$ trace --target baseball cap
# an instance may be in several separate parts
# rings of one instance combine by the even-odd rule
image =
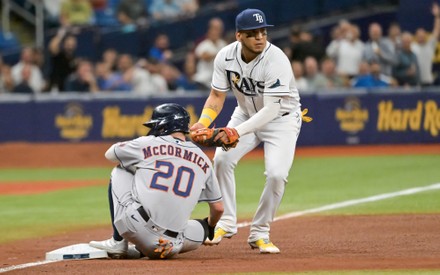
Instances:
[[[244,10],[238,14],[235,21],[236,25],[236,31],[245,30],[259,29],[260,28],[271,27],[274,25],[270,25],[266,23],[266,19],[265,15],[261,10],[255,9],[246,9]]]

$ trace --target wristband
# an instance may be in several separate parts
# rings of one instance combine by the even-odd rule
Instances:
[[[218,115],[216,111],[210,108],[204,108],[202,111],[202,113],[198,122],[202,124],[206,127],[207,127],[214,121],[217,116]]]

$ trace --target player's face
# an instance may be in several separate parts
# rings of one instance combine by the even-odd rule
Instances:
[[[257,55],[263,52],[267,42],[267,32],[266,28],[261,28],[259,29],[249,30],[237,32],[236,39],[242,43],[243,51],[248,52],[256,56]]]

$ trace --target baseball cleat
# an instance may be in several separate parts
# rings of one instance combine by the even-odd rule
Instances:
[[[274,245],[269,239],[265,239],[261,238],[253,242],[248,242],[248,243],[252,249],[254,249],[258,248],[261,254],[276,254],[280,253],[280,252],[279,248]]]
[[[230,238],[237,233],[228,232],[223,229],[219,227],[215,230],[215,231],[213,240],[206,239],[203,244],[206,245],[212,246],[213,245],[218,245],[223,238]]]
[[[119,259],[126,258],[128,250],[128,243],[126,240],[118,241],[116,241],[113,237],[109,239],[102,241],[92,241],[88,244],[92,247],[103,250],[107,252],[110,258],[117,259]]]

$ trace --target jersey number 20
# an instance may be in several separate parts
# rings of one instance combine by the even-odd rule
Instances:
[[[177,173],[174,178],[174,181],[172,189],[174,193],[178,196],[185,197],[189,196],[193,185],[194,177],[194,172],[191,168],[184,166],[179,166],[177,169]],[[169,182],[173,180],[174,171],[175,167],[173,163],[165,161],[157,161],[155,167],[158,168],[165,167],[169,169],[165,172],[159,171],[154,174],[151,182],[150,187],[154,189],[157,189],[168,192],[169,187],[165,185],[159,183],[160,178],[166,179],[166,182]],[[180,190],[181,185],[182,181],[182,176],[187,173],[187,182],[185,190]]]

